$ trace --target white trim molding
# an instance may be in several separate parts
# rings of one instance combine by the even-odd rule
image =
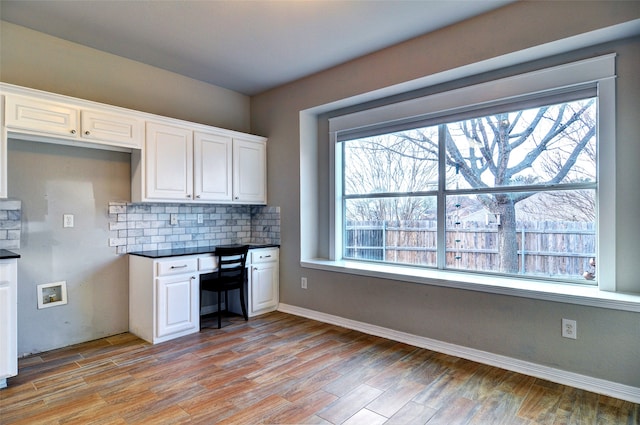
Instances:
[[[279,303],[278,311],[303,317],[334,325],[422,348],[492,366],[588,391],[601,394],[635,403],[640,403],[640,388],[553,368],[546,366],[488,352],[407,333],[308,309],[291,305]]]

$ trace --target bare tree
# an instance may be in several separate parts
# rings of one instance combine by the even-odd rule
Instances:
[[[380,194],[401,192],[410,193],[421,191],[428,187],[437,187],[437,160],[434,153],[394,135],[388,135],[349,142],[345,147],[345,193],[350,194]],[[422,198],[412,197],[388,197],[372,199],[356,199],[347,203],[347,217],[359,221],[372,221],[420,219],[429,218],[435,204]]]
[[[444,125],[446,150],[447,182],[455,181],[468,188],[493,188],[522,186],[524,190],[482,194],[476,196],[488,212],[501,216],[497,234],[501,272],[516,273],[518,269],[516,222],[516,204],[532,196],[534,192],[525,190],[527,185],[541,185],[548,186],[591,179],[595,180],[595,99],[588,99],[510,113],[500,113]],[[438,140],[433,137],[433,127],[425,131],[413,130],[395,134],[395,139],[407,142],[385,147],[398,156],[431,160],[437,157]],[[407,148],[407,143],[420,149]],[[575,200],[580,199],[573,194]]]

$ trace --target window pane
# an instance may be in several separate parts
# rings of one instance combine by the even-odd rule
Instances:
[[[525,110],[480,117],[447,124],[447,189],[456,189],[579,182],[596,182],[596,98],[587,99]]]
[[[354,140],[344,142],[344,191],[346,195],[382,193],[406,193],[432,190],[436,190],[438,181],[437,144],[437,127],[423,129]]]
[[[565,279],[579,279],[584,284],[583,274],[590,269],[589,259],[595,255],[595,190],[569,190],[534,193],[499,193],[482,195],[448,196],[446,202],[446,267],[455,269],[503,273]]]
[[[436,262],[436,242],[437,238],[436,217],[436,197],[398,197],[388,198],[348,199],[345,204],[346,212],[343,258],[352,259],[358,259],[430,266],[434,266]]]

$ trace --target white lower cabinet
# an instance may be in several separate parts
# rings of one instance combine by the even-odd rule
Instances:
[[[197,268],[198,262],[197,256],[185,256],[156,259],[131,255],[129,267],[130,280],[129,285],[129,328],[130,332],[151,343],[158,343],[182,336],[197,332],[199,328],[199,276]]]
[[[253,316],[276,310],[278,306],[279,298],[279,249],[275,248],[264,248],[250,251],[249,282],[249,310],[248,312],[249,316]]]
[[[7,387],[7,378],[17,375],[18,371],[17,342],[17,259],[2,259],[0,262],[0,388]]]
[[[155,344],[199,331],[200,300],[199,287],[199,274],[214,271],[217,267],[214,255],[209,253],[174,257],[152,258],[135,255],[129,255],[129,331],[147,341]],[[279,302],[279,247],[250,249],[247,261],[248,277],[247,281],[246,300],[250,317],[276,310]],[[229,293],[229,310],[240,313],[241,309],[236,297]]]

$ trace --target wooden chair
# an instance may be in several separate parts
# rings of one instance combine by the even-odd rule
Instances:
[[[217,292],[218,308],[217,314],[218,318],[218,329],[221,329],[221,319],[223,311],[221,306],[222,292],[225,292],[225,312],[229,311],[228,290],[239,289],[240,302],[242,311],[245,321],[248,321],[247,309],[245,303],[244,289],[247,277],[246,267],[245,269],[247,255],[249,247],[245,245],[229,247],[216,247],[214,254],[217,258],[218,269],[214,272],[200,275],[200,307],[202,307],[203,291],[213,292]],[[200,321],[202,325],[202,315]]]

